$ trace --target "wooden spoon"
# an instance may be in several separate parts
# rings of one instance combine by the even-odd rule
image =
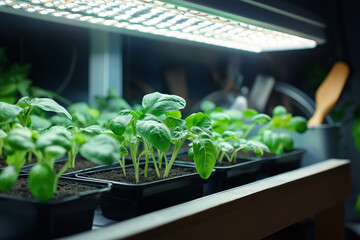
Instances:
[[[330,71],[325,79],[319,87],[316,92],[315,99],[316,104],[315,111],[314,115],[310,118],[308,122],[308,126],[317,126],[322,124],[327,114],[329,114],[337,102],[340,96],[348,77],[350,71],[349,67],[346,63],[342,62],[336,62]]]

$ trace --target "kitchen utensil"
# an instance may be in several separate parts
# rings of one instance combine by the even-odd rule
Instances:
[[[350,71],[349,67],[346,63],[342,62],[336,62],[321,85],[319,87],[316,92],[315,98],[316,106],[314,115],[310,118],[308,122],[308,126],[317,126],[322,124],[325,118],[330,112],[338,101],[347,79]]]

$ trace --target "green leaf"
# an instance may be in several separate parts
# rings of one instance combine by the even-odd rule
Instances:
[[[35,147],[35,144],[33,143],[32,136],[32,132],[28,129],[22,128],[15,128],[17,129],[12,129],[8,134],[7,138],[6,139],[6,144],[10,146],[13,150],[27,150]]]
[[[66,149],[60,146],[54,145],[49,146],[45,147],[44,151],[45,157],[45,159],[56,159],[61,157],[65,155],[66,151]]]
[[[286,108],[280,105],[276,106],[273,110],[272,116],[275,117],[281,117],[287,114],[287,112]]]
[[[273,117],[272,120],[272,126],[277,129],[280,128],[286,127],[288,125],[292,118],[292,115],[290,114],[283,114],[285,115],[277,116]]]
[[[190,159],[194,159],[194,152],[193,147],[190,147],[188,151],[188,156]]]
[[[230,120],[230,118],[228,114],[221,112],[213,112],[211,113],[210,114],[210,119],[216,122],[217,121],[225,121],[229,122]]]
[[[126,126],[130,123],[133,117],[133,115],[128,112],[120,112],[120,115],[117,116],[111,120],[109,126],[110,128],[114,133],[118,135],[122,135],[125,131],[126,130]]]
[[[185,123],[187,123],[183,120],[178,118],[172,117],[167,117],[164,121],[165,125],[171,130],[172,130],[178,127],[180,129],[181,129],[185,130],[186,128]]]
[[[355,210],[358,218],[360,219],[360,196],[359,194],[355,205]]]
[[[5,130],[4,132],[1,128],[0,131],[0,139],[3,139],[7,137],[7,133],[5,133]]]
[[[186,128],[191,131],[192,131],[193,127],[197,127],[211,136],[212,134],[212,126],[210,118],[201,112],[196,113],[192,114],[185,119],[186,123]]]
[[[50,128],[49,130],[39,135],[36,142],[36,146],[40,149],[44,149],[49,146],[54,145],[60,146],[64,148],[68,151],[71,149],[71,142],[67,130],[62,130],[59,128]]]
[[[252,109],[247,109],[242,112],[242,113],[246,118],[250,118],[258,114],[258,112],[256,110]]]
[[[144,96],[142,101],[142,105],[145,110],[145,113],[150,113],[156,116],[159,116],[169,111],[174,111],[182,109],[186,106],[186,101],[182,98],[178,96],[174,95],[163,94],[158,92],[153,92],[155,93],[148,94]]]
[[[120,152],[121,156],[127,156],[128,154],[128,150],[123,146],[120,148]]]
[[[170,131],[166,126],[165,124],[152,120],[138,120],[136,126],[137,129],[140,135],[155,147],[163,152],[165,152],[169,149],[171,136]]]
[[[189,134],[189,131],[185,129],[182,127],[176,127],[172,130],[171,131],[171,140],[175,141],[181,139],[185,137]]]
[[[5,124],[11,121],[15,118],[16,118],[18,114],[22,111],[22,108],[18,106],[10,104],[4,102],[0,102],[0,124]]]
[[[68,126],[72,124],[72,123],[73,122],[64,115],[60,115],[59,114],[52,116],[50,119],[50,121],[52,124],[53,125]]]
[[[201,178],[206,179],[210,176],[213,170],[216,161],[215,152],[215,148],[213,144],[210,139],[197,139],[193,141],[194,158],[195,166]]]
[[[294,116],[296,117],[292,117],[290,121],[287,125],[286,128],[292,131],[296,131],[300,133],[304,133],[307,129],[307,120],[305,118],[298,116]]]
[[[5,84],[1,86],[0,91],[0,96],[12,95],[16,95],[17,85],[16,83],[7,83],[9,84]]]
[[[288,151],[292,150],[294,146],[294,143],[292,138],[289,134],[285,133],[280,133],[279,138],[280,136],[280,141],[285,149]]]
[[[230,144],[226,142],[220,142],[217,146],[224,152],[230,153],[234,151],[234,147]]]
[[[225,113],[229,116],[231,120],[241,120],[243,117],[244,116],[242,112],[238,110],[234,109],[228,109],[230,110],[225,110]]]
[[[176,110],[177,111],[169,111],[165,113],[166,117],[171,117],[181,119],[182,115],[180,111]]]
[[[57,103],[52,99],[46,98],[36,98],[32,99],[28,102],[30,105],[38,107],[45,111],[50,111],[58,113],[62,113],[66,115],[69,119],[73,119],[72,118],[68,111],[63,107]]]
[[[112,164],[119,159],[120,159],[120,151],[119,153],[120,146],[116,140],[109,136],[102,134],[94,137],[89,141],[83,144],[80,149],[80,154],[85,158],[97,164],[103,164],[110,165]]]
[[[29,102],[30,100],[31,99],[27,96],[23,96],[25,97],[20,98],[16,104],[18,106],[22,108],[25,108],[29,106],[28,100]]]
[[[30,86],[32,83],[32,81],[30,80],[24,80],[22,81],[17,83],[17,88],[20,94],[23,96],[29,95],[29,94],[28,90]]]
[[[18,177],[18,174],[14,166],[7,166],[1,171],[0,176],[0,191],[5,192],[6,192],[12,189]]]
[[[32,129],[39,130],[43,130],[49,128],[51,126],[51,122],[45,118],[43,118],[37,115],[30,115],[31,121],[31,125]]]
[[[210,112],[214,110],[216,106],[213,102],[209,101],[203,101],[200,106],[200,109],[204,112]]]
[[[355,140],[355,144],[356,148],[360,151],[360,118],[356,119],[354,124],[352,128],[352,134]]]
[[[54,186],[56,183],[56,175],[54,171],[47,165],[44,163],[40,164],[37,164],[32,167],[29,174],[29,186],[30,190],[34,197],[41,201],[45,201],[50,200],[53,196],[55,192],[56,188]]]
[[[81,128],[80,131],[81,132],[88,133],[94,135],[98,135],[102,133],[102,130],[100,126],[98,125],[92,125],[90,126],[89,126],[85,128]]]
[[[263,124],[267,123],[271,121],[271,119],[268,115],[264,114],[257,114],[259,115],[255,115],[252,119],[252,121],[257,123],[259,124]]]

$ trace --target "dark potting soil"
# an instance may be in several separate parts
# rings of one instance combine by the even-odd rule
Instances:
[[[129,169],[126,169],[126,176],[124,176],[121,168],[113,170],[105,171],[97,172],[99,173],[84,174],[84,176],[94,178],[120,182],[134,184],[136,184],[135,178],[135,174],[133,168]],[[145,183],[163,179],[164,178],[158,178],[156,175],[155,169],[149,166],[147,173],[147,178],[144,177],[144,171],[141,167],[139,170],[139,183]],[[170,171],[168,178],[180,176],[189,174],[196,173],[196,168],[185,168],[181,167],[173,166]],[[159,169],[160,175],[163,176],[164,171],[164,167],[161,169]]]
[[[64,173],[68,173],[72,172],[89,168],[94,167],[99,165],[97,164],[96,164],[82,157],[75,159],[75,167],[73,168],[68,168],[66,172]],[[59,162],[55,164],[54,163],[54,168],[55,172],[58,172],[63,166],[66,162],[67,161],[61,161],[63,162]]]
[[[60,181],[58,183],[57,190],[52,199],[61,199],[70,196],[78,194],[82,192],[97,189],[97,187],[70,182]],[[35,199],[31,193],[28,186],[28,179],[26,178],[19,178],[15,185],[12,189],[11,191],[3,193],[3,194],[20,197],[25,198]]]

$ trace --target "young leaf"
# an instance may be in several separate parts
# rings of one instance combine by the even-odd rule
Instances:
[[[307,122],[305,118],[298,116],[294,116],[296,117],[291,118],[290,122],[287,124],[286,128],[292,131],[296,131],[300,133],[302,133],[306,131],[307,129]]]
[[[35,147],[35,145],[32,140],[32,132],[28,129],[22,128],[15,128],[17,129],[13,129],[9,132],[7,137],[5,141],[6,141],[6,145],[10,146],[13,150],[27,150]]]
[[[66,149],[60,146],[55,145],[51,145],[46,147],[45,147],[44,151],[45,157],[45,159],[56,159],[65,155],[66,151]]]
[[[89,126],[85,128],[81,128],[80,131],[81,132],[89,133],[90,134],[94,135],[98,135],[102,133],[102,130],[100,126],[98,125],[93,125]]]
[[[255,115],[252,119],[252,121],[257,123],[260,124],[264,124],[271,121],[271,119],[268,115],[264,114],[257,114],[259,115]]]
[[[51,199],[54,194],[55,189],[54,187],[56,175],[52,169],[47,165],[44,163],[40,164],[37,164],[32,167],[29,174],[29,187],[31,192],[38,200],[42,201],[46,201]]]
[[[5,124],[16,118],[18,114],[22,111],[22,108],[18,106],[10,104],[4,102],[0,102],[0,124]]]
[[[210,139],[197,139],[193,141],[194,158],[195,166],[201,178],[206,179],[210,176],[213,169],[216,161],[215,152],[215,148],[213,144]]]
[[[185,119],[186,123],[186,128],[191,131],[192,128],[196,126],[197,127],[198,127],[211,136],[212,134],[212,127],[210,118],[204,114],[200,112],[198,113],[196,113],[192,114]]]
[[[174,95],[163,94],[158,92],[153,92],[155,93],[148,94],[144,96],[142,101],[142,105],[145,111],[145,113],[150,113],[156,116],[159,116],[169,111],[174,111],[182,109],[186,106],[186,101],[182,98],[178,96]]]
[[[280,133],[279,138],[280,136],[280,141],[285,149],[288,151],[292,150],[294,146],[294,143],[292,138],[289,134],[285,133]]]
[[[217,146],[224,152],[230,153],[234,151],[234,147],[230,144],[226,142],[220,142]]]
[[[359,194],[355,205],[355,210],[358,218],[360,219],[360,196]]]
[[[287,114],[287,112],[286,108],[280,105],[276,106],[273,110],[272,116],[275,117],[281,117]]]
[[[258,114],[258,112],[256,110],[252,109],[247,109],[242,112],[242,113],[246,118],[250,118]]]
[[[85,158],[97,164],[103,164],[110,165],[112,164],[120,158],[120,154],[119,150],[120,146],[116,140],[109,136],[102,134],[94,137],[89,141],[83,144],[80,149],[80,154]]]
[[[166,117],[171,117],[181,119],[182,115],[180,111],[176,110],[177,111],[169,111],[165,113]]]
[[[171,130],[172,130],[178,127],[178,128],[182,129],[186,129],[185,125],[185,121],[179,118],[171,117],[167,117],[164,121],[165,125]]]
[[[64,148],[68,151],[71,149],[71,144],[70,139],[66,132],[62,131],[58,128],[59,129],[53,128],[50,129],[44,133],[39,135],[36,142],[36,146],[40,149],[44,149],[46,147],[53,145],[60,146]]]
[[[130,122],[133,117],[129,112],[121,112],[120,115],[117,116],[110,121],[110,125],[109,126],[112,131],[116,134],[118,135],[122,135],[125,132],[126,128],[126,127]]]
[[[51,126],[51,122],[45,118],[41,117],[37,115],[30,115],[31,121],[31,125],[32,129],[39,130],[43,130],[49,128]]]
[[[242,112],[238,110],[232,109],[227,109],[229,110],[225,110],[224,113],[225,113],[229,116],[231,120],[241,120],[243,117],[244,116]]]
[[[166,126],[165,124],[152,120],[138,120],[136,126],[137,129],[140,135],[143,137],[155,147],[163,152],[165,152],[169,149],[170,145],[170,141],[171,135],[169,130]]]
[[[204,112],[210,112],[214,110],[216,106],[213,102],[209,101],[203,101],[200,106],[200,109]]]
[[[30,100],[29,99],[28,103],[33,106],[36,106],[40,108],[45,111],[50,111],[58,113],[62,113],[66,115],[69,119],[73,119],[72,118],[68,111],[63,107],[57,103],[53,100],[48,98],[35,98]]]
[[[357,118],[355,122],[352,129],[352,134],[355,140],[355,144],[356,148],[360,151],[360,118]]]
[[[286,127],[288,125],[292,118],[292,115],[290,114],[285,114],[280,116],[276,116],[274,117],[273,115],[272,122],[272,126],[277,129],[280,128]]]
[[[7,166],[1,171],[0,176],[0,191],[4,192],[8,191],[12,189],[18,177],[18,174],[14,166]]]

